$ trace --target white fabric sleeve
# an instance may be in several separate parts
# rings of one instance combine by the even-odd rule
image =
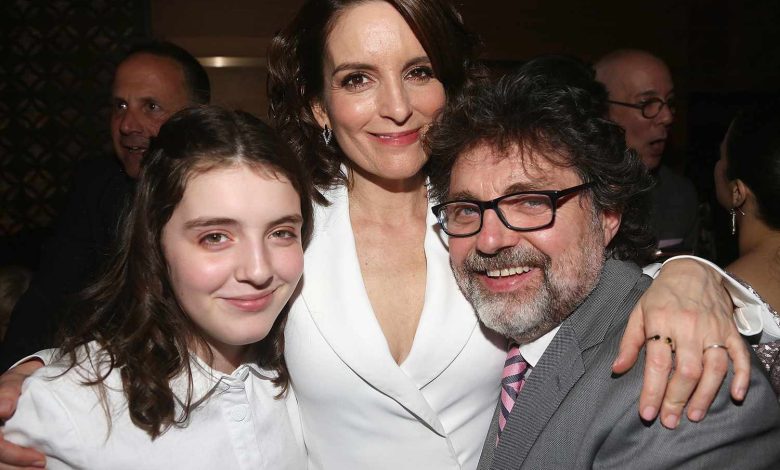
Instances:
[[[9,370],[21,364],[31,360],[36,359],[40,361],[45,365],[49,365],[53,362],[58,351],[59,350],[55,348],[42,350],[21,359],[12,365]]]
[[[679,259],[690,259],[708,266],[721,275],[724,281],[723,285],[730,295],[735,308],[734,319],[739,332],[745,336],[751,336],[762,333],[762,342],[780,338],[780,326],[774,321],[774,317],[764,303],[748,289],[735,280],[715,264],[705,259],[690,255],[680,255],[667,259],[664,264]],[[655,263],[645,267],[642,272],[654,278],[658,276],[662,264]]]
[[[654,279],[658,276],[658,272],[659,272],[662,265],[661,263],[652,263],[642,268],[644,274],[649,276],[653,278]]]
[[[3,434],[6,440],[15,444],[33,448],[46,455],[46,468],[53,470],[85,468],[83,440],[67,408],[52,387],[52,383],[63,378],[53,380],[47,377],[35,376],[26,380],[15,413],[5,424]]]

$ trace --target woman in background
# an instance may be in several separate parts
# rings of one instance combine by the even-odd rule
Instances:
[[[727,271],[760,296],[774,317],[769,321],[765,321],[760,345],[756,345],[757,352],[769,371],[774,388],[780,394],[780,329],[780,214],[780,117],[777,113],[777,102],[770,102],[741,112],[733,120],[721,145],[720,158],[715,167],[716,196],[719,202],[731,215],[732,233],[738,236],[739,257],[726,267]]]

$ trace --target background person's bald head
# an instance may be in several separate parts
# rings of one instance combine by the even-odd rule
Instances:
[[[629,104],[640,105],[651,99],[657,98],[666,101],[674,98],[674,87],[669,68],[662,60],[645,51],[632,49],[621,49],[610,53],[598,60],[594,66],[597,80],[604,84],[608,91],[610,100]],[[664,151],[669,128],[674,118],[672,111],[668,106],[663,106],[659,114],[651,118],[644,117],[640,109],[612,103],[609,107],[609,117],[625,129],[627,146],[636,150],[647,167],[652,170],[658,166]]]

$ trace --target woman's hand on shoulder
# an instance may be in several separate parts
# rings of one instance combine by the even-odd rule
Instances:
[[[0,420],[4,421],[9,419],[15,412],[24,380],[43,365],[39,360],[30,360],[7,371],[0,376]],[[0,470],[5,470],[25,468],[45,468],[45,456],[33,449],[21,447],[6,441],[0,433]]]
[[[659,275],[640,299],[633,311],[621,342],[620,351],[613,365],[614,373],[624,373],[633,366],[642,347],[646,347],[646,361],[643,386],[639,401],[640,413],[643,419],[650,421],[660,414],[662,424],[670,429],[676,428],[687,402],[687,416],[692,422],[703,419],[719,390],[728,371],[729,359],[733,360],[734,375],[730,388],[731,396],[738,401],[744,400],[750,378],[750,357],[745,343],[734,324],[732,299],[722,284],[722,277],[710,268],[693,260],[674,260],[665,264]]]

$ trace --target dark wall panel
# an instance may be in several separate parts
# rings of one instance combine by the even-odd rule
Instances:
[[[0,5],[0,129],[0,235],[9,235],[50,225],[67,191],[74,167],[83,158],[104,153],[110,148],[108,126],[108,94],[116,59],[137,39],[148,35],[148,2],[144,0],[129,0],[118,2],[96,0],[64,1],[4,0]]]

